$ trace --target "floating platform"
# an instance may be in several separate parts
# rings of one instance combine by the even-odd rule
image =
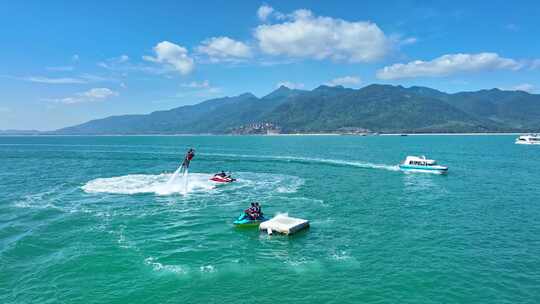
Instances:
[[[301,230],[309,227],[309,222],[308,220],[290,217],[286,215],[278,215],[271,219],[261,223],[259,227],[260,230],[266,231],[270,234],[277,232],[289,235],[297,232]]]

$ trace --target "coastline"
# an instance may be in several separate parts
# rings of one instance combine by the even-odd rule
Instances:
[[[380,136],[400,136],[404,135],[409,136],[454,136],[452,135],[459,136],[491,136],[489,135],[497,136],[512,135],[516,135],[525,134],[523,133],[487,133],[483,132],[485,133],[398,133],[380,134]]]
[[[126,137],[130,136],[135,137],[149,137],[153,136],[160,137],[181,137],[204,136],[263,136],[267,137],[292,136],[348,136],[363,137],[386,136],[401,136],[399,137],[408,136],[503,136],[527,134],[535,133],[536,132],[514,133],[509,133],[505,132],[497,133],[489,133],[483,132],[485,133],[381,133],[376,135],[370,134],[350,134],[328,133],[295,133],[273,134],[0,134],[0,137],[88,137]]]

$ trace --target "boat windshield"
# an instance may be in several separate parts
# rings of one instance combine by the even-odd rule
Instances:
[[[409,165],[424,166],[428,166],[432,164],[426,161],[411,160],[410,162],[409,160]]]

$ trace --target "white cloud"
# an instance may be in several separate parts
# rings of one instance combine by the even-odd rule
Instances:
[[[131,72],[141,72],[156,75],[160,75],[169,73],[176,70],[172,68],[168,65],[163,65],[157,66],[153,65],[151,66],[145,63],[133,63],[129,61],[123,62],[119,62],[109,61],[112,59],[108,59],[105,61],[96,63],[98,66],[113,72],[116,72],[120,73],[120,76],[125,77]]]
[[[501,69],[512,70],[519,70],[523,65],[513,59],[501,57],[495,53],[479,53],[477,54],[449,54],[441,56],[430,61],[425,61],[417,60],[404,64],[400,63],[385,67],[377,71],[376,78],[383,79],[392,79],[422,77],[432,77],[445,76],[462,72],[470,72]]]
[[[196,48],[198,52],[208,55],[213,62],[226,61],[237,61],[243,59],[248,58],[252,56],[251,50],[249,46],[242,42],[234,40],[228,37],[213,37],[203,41],[200,46]]]
[[[104,77],[96,75],[88,74],[82,74],[75,77],[58,77],[36,76],[31,76],[21,77],[4,75],[0,75],[2,77],[13,79],[20,80],[37,83],[48,84],[83,84],[97,82],[115,82],[119,80],[109,77]]]
[[[181,87],[185,89],[177,93],[175,97],[178,98],[197,97],[195,98],[209,97],[213,97],[222,94],[222,89],[218,87],[213,87],[207,79],[202,81],[193,81],[181,84]]]
[[[260,21],[266,21],[270,15],[274,12],[274,9],[271,7],[267,5],[261,5],[257,11],[257,15]]]
[[[276,88],[278,88],[282,86],[284,86],[290,89],[303,89],[305,85],[302,83],[295,83],[288,81],[282,81],[276,84]]]
[[[82,74],[78,77],[88,82],[115,82],[119,80],[113,77],[106,77],[97,75],[89,74]]]
[[[147,61],[163,64],[177,71],[181,74],[184,75],[188,74],[193,71],[195,66],[194,61],[191,57],[189,57],[187,49],[183,47],[167,41],[162,41],[156,45],[153,49],[155,53],[156,57],[148,56],[143,56],[143,59]]]
[[[129,56],[128,56],[124,54],[119,57],[115,59],[117,60],[117,61],[121,63],[123,62],[127,62],[129,60]]]
[[[74,104],[88,102],[102,101],[111,97],[117,96],[120,94],[107,88],[93,88],[84,92],[78,93],[72,96],[58,99],[53,99],[53,101],[66,104]]]
[[[89,82],[86,79],[68,77],[56,78],[37,76],[31,76],[27,77],[17,78],[19,79],[31,82],[39,83],[52,84],[81,84]]]
[[[104,99],[112,96],[116,96],[119,94],[107,88],[94,88],[80,94],[81,96],[93,99]]]
[[[106,61],[102,62],[98,62],[97,65],[104,68],[109,69],[113,69],[113,65],[114,66],[117,64],[122,64],[128,62],[130,58],[129,57],[128,55],[123,54],[117,57],[114,57],[106,59]]]
[[[74,69],[74,67],[72,66],[55,66],[51,67],[46,67],[46,70],[53,71],[73,71]]]
[[[393,43],[375,23],[364,21],[349,22],[345,20],[319,16],[314,16],[310,10],[298,10],[287,16],[287,20],[281,23],[260,25],[255,29],[254,34],[260,48],[264,53],[272,55],[284,55],[292,57],[305,58],[342,60],[352,62],[371,62],[381,58],[389,51]]]
[[[530,65],[530,69],[532,70],[536,69],[540,69],[540,59],[535,59],[531,61]]]
[[[96,63],[100,67],[116,73],[113,73],[122,77],[127,77],[130,72],[141,72],[150,74],[159,75],[170,73],[177,70],[174,67],[167,63],[160,65],[149,64],[145,62],[141,63],[137,62],[132,62],[131,58],[127,55],[124,54],[117,57],[108,58],[103,61]],[[147,61],[156,62],[156,58],[149,56],[142,57]]]
[[[205,80],[200,82],[194,81],[188,83],[184,83],[180,85],[183,87],[188,88],[210,88],[210,84],[208,80]]]
[[[513,90],[522,91],[531,93],[535,91],[536,87],[533,85],[528,83],[524,83],[515,86],[511,88]]]
[[[345,77],[340,77],[333,79],[327,83],[326,84],[326,85],[333,86],[338,86],[338,85],[350,87],[354,86],[358,86],[361,82],[361,78],[354,76],[343,76]]]
[[[107,69],[111,69],[111,66],[108,64],[104,62],[98,62],[97,65],[103,68]]]
[[[409,45],[414,44],[419,41],[418,40],[416,37],[409,37],[399,41],[400,45]]]

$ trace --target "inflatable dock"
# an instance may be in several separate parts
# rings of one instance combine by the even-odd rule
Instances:
[[[309,221],[304,219],[289,217],[286,215],[277,215],[271,219],[261,223],[259,227],[260,230],[269,232],[267,234],[272,234],[273,232],[277,232],[289,235],[297,232],[301,230],[309,227]]]

